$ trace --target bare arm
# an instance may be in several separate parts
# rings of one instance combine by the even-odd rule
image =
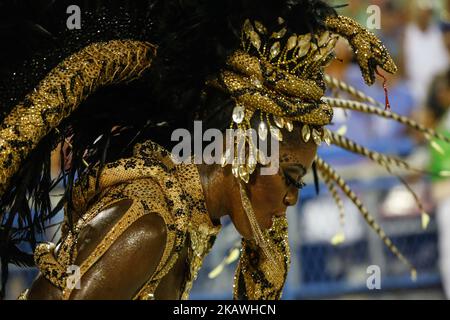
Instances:
[[[150,213],[140,218],[127,228],[96,263],[82,276],[80,283],[80,289],[73,289],[69,299],[131,299],[154,273],[158,265],[164,250],[167,236],[165,223],[161,217],[156,214]],[[75,264],[80,266],[101,241],[109,229],[114,225],[118,218],[126,214],[132,202],[127,200],[114,205],[98,214],[80,234],[78,255]],[[29,299],[52,299],[61,297],[60,290],[51,290],[52,285],[43,277],[37,279],[30,290]]]

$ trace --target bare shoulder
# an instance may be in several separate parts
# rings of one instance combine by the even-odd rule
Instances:
[[[82,228],[77,240],[78,248],[77,247],[78,255],[76,261],[78,264],[84,261],[100,242],[105,238],[107,234],[129,211],[135,200],[127,199],[114,204],[105,209],[100,212]],[[158,213],[148,212],[125,228],[121,236],[115,242],[126,242],[139,241],[141,247],[150,247],[154,249],[164,248],[164,243],[167,235],[166,225],[163,219]]]
[[[152,252],[154,256],[162,255],[163,251],[164,251],[167,237],[167,227],[163,218],[156,213],[151,212],[140,218],[131,225],[124,234],[125,238],[121,241],[129,242],[136,242],[143,251],[143,258],[148,257],[148,252]],[[120,237],[117,241],[120,241]]]
[[[82,285],[80,289],[73,292],[70,299],[130,299],[143,284],[150,278],[157,268],[166,246],[167,231],[165,222],[159,214],[154,212],[148,212],[128,226],[124,231],[114,242],[111,246],[87,272],[81,278]],[[129,210],[133,202],[126,200],[110,206],[101,212],[83,228],[78,239],[78,254],[74,265],[81,265],[89,257],[111,229]],[[61,291],[39,275],[29,290],[28,299],[61,299]]]
[[[132,298],[136,292],[155,272],[159,264],[166,246],[167,231],[165,222],[157,213],[149,212],[144,215],[129,225],[111,245],[110,247],[82,277],[82,288],[71,295],[71,299],[111,299],[122,298],[127,299]],[[103,240],[102,234],[115,224],[111,219],[109,225],[100,220],[92,223],[84,234],[78,241],[82,244],[77,260],[80,265]],[[122,217],[127,213],[130,207],[130,203],[120,203],[107,209],[111,217],[115,216]]]

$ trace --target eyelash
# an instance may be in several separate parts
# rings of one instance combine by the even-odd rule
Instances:
[[[306,185],[302,180],[298,181],[297,181],[289,175],[285,173],[285,175],[287,183],[288,186],[292,184],[293,185],[298,189],[302,189],[307,186]]]

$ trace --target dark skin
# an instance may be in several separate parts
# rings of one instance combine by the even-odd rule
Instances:
[[[155,271],[162,256],[166,240],[166,228],[163,219],[155,213],[146,215],[131,225],[99,260],[81,279],[81,289],[73,291],[69,299],[131,299]],[[285,142],[280,143],[280,168],[277,174],[268,176],[259,175],[259,168],[246,187],[258,223],[263,230],[271,227],[273,217],[285,215],[287,207],[297,204],[302,179],[312,164],[318,147],[312,142],[305,144],[300,138],[300,132],[297,128],[291,133],[283,132]],[[220,219],[224,216],[229,215],[238,232],[246,239],[252,239],[253,237],[249,221],[241,203],[238,183],[231,173],[230,166],[223,168],[219,165],[199,165],[198,167],[209,215],[214,224],[220,224]],[[78,243],[78,253],[76,265],[80,265],[101,240],[104,235],[127,210],[131,205],[131,201],[127,200],[118,203],[99,213],[81,233]],[[155,299],[179,299],[186,272],[188,272],[186,244],[173,268],[161,281],[155,293]],[[41,276],[38,276],[29,291],[29,299],[61,299],[61,291]]]

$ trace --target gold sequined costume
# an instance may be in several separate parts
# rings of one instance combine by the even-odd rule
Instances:
[[[164,253],[154,274],[139,291],[133,299],[153,299],[155,291],[161,279],[171,270],[184,244],[188,240],[188,262],[189,268],[180,299],[187,299],[193,283],[206,255],[210,250],[221,227],[213,225],[208,215],[198,172],[195,165],[184,164],[174,165],[168,152],[155,143],[149,141],[135,147],[134,157],[108,164],[101,174],[100,189],[95,190],[95,175],[80,180],[75,191],[75,205],[81,216],[74,230],[63,235],[63,241],[56,253],[54,245],[47,243],[39,245],[35,252],[35,259],[40,271],[48,281],[62,290],[62,299],[68,299],[73,290],[67,287],[67,268],[73,264],[77,256],[76,247],[78,234],[99,212],[122,200],[132,200],[133,204],[80,266],[81,277],[92,267],[127,228],[144,215],[155,212],[165,220],[167,237]],[[284,282],[276,283],[265,277],[262,271],[265,267],[258,255],[258,248],[249,241],[244,241],[243,252],[236,276],[235,295],[242,294],[251,299],[274,299],[280,297]],[[287,238],[287,226],[285,221],[279,220],[270,232],[272,240],[277,242],[278,249],[285,254],[286,272],[289,261]],[[245,285],[239,285],[242,276]],[[22,294],[22,299],[26,299],[26,294]],[[91,202],[99,197],[100,201]]]
[[[364,79],[368,85],[374,84],[377,67],[394,74],[397,69],[387,50],[376,36],[351,19],[337,15],[335,10],[318,0],[300,1],[272,1],[284,11],[292,10],[289,17],[272,16],[256,1],[246,17],[237,16],[239,30],[221,42],[188,13],[185,22],[200,33],[204,32],[211,43],[184,33],[184,25],[175,32],[169,24],[149,23],[156,29],[163,26],[157,42],[134,40],[130,37],[92,42],[63,59],[44,76],[34,88],[2,118],[0,129],[0,182],[2,229],[12,231],[15,217],[30,228],[27,241],[35,246],[35,224],[27,220],[31,214],[26,187],[20,188],[20,179],[25,177],[25,184],[41,180],[41,175],[33,179],[31,162],[43,145],[49,148],[56,142],[74,148],[71,175],[68,180],[62,167],[63,181],[74,180],[76,174],[81,173],[69,193],[74,212],[67,205],[62,240],[58,245],[43,242],[35,247],[34,259],[42,274],[51,284],[61,290],[63,299],[69,299],[72,291],[67,284],[69,267],[77,257],[77,240],[84,227],[104,209],[123,200],[131,200],[132,205],[80,266],[81,277],[96,263],[127,228],[147,214],[156,213],[164,220],[167,234],[164,252],[155,272],[135,295],[134,299],[153,299],[159,283],[175,264],[183,246],[187,245],[189,270],[186,274],[180,298],[187,299],[194,280],[220,229],[209,218],[197,167],[189,164],[174,164],[169,152],[151,140],[137,144],[130,142],[134,147],[132,156],[109,162],[98,151],[89,163],[86,159],[102,144],[108,146],[110,135],[117,126],[113,121],[103,134],[96,132],[79,151],[71,142],[80,142],[69,124],[84,103],[105,87],[127,84],[151,74],[154,86],[159,87],[159,97],[151,102],[162,102],[161,108],[182,103],[193,108],[213,89],[227,97],[219,107],[234,107],[230,127],[238,130],[238,135],[222,157],[222,166],[231,165],[231,172],[239,183],[242,205],[252,228],[254,241],[243,240],[241,254],[235,276],[234,297],[241,299],[280,299],[290,264],[286,219],[276,219],[272,229],[262,232],[256,222],[251,204],[243,188],[258,165],[267,165],[267,160],[252,140],[245,135],[255,117],[259,116],[258,137],[264,140],[269,136],[276,140],[283,141],[282,130],[292,131],[297,126],[304,143],[312,141],[318,146],[325,142],[368,157],[390,171],[395,167],[412,168],[404,161],[368,150],[325,127],[332,121],[334,107],[377,115],[397,121],[424,133],[429,138],[449,139],[406,118],[380,108],[379,103],[348,85],[326,75],[325,68],[334,58],[334,47],[339,36],[346,38],[354,51]],[[393,253],[409,267],[414,277],[416,270],[390,240],[342,178],[322,158],[316,157],[314,168],[323,178],[342,212],[343,208],[336,186],[353,201],[366,221]],[[231,23],[221,10],[203,7],[213,13],[204,19],[212,23],[219,19],[223,25],[214,25],[220,34]],[[223,55],[223,65],[208,65],[210,73],[205,74],[205,60],[211,58],[207,51],[216,40],[217,52]],[[324,97],[327,87],[348,93],[359,101]],[[48,192],[47,179],[35,186],[33,196],[41,196],[41,187]],[[233,156],[242,142],[246,146],[243,160]],[[1,238],[5,248],[15,243],[11,233]],[[185,75],[183,70],[192,63],[183,59],[186,50],[195,68]],[[266,19],[264,23],[249,16],[258,10]],[[2,264],[9,263],[9,254],[1,253]],[[198,46],[198,52],[190,52],[192,42]],[[234,44],[230,52],[224,49],[232,40]],[[196,91],[184,93],[190,85],[196,87]],[[301,25],[303,18],[316,26]],[[162,99],[167,92],[171,93],[169,101]],[[183,13],[197,12],[189,6]],[[39,198],[42,208],[47,209],[46,202]],[[201,112],[190,110],[201,120]],[[182,118],[186,110],[176,110]],[[146,101],[137,108],[148,107]],[[214,112],[219,115],[225,109],[219,109]],[[239,10],[231,6],[231,14]],[[173,43],[164,42],[166,38],[172,39]],[[323,12],[315,17],[311,12]],[[173,86],[174,92],[164,90]],[[185,65],[176,64],[179,58]],[[301,30],[292,30],[294,24]]]

